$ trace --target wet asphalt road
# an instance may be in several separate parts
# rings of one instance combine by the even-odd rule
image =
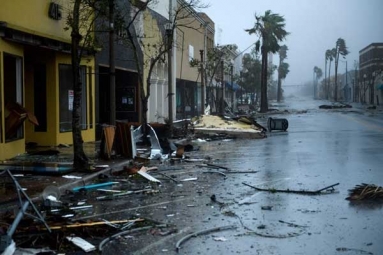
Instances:
[[[215,164],[227,167],[232,171],[258,171],[254,173],[230,173],[224,177],[216,173],[203,173],[209,169],[196,166],[196,162],[161,166],[165,173],[178,180],[197,176],[198,181],[180,182],[176,183],[153,173],[157,178],[161,178],[161,185],[152,187],[161,193],[150,195],[139,195],[108,202],[98,202],[95,213],[98,218],[115,219],[137,216],[174,226],[179,232],[170,235],[162,236],[146,231],[129,235],[112,242],[105,246],[103,254],[176,254],[175,247],[177,241],[184,236],[193,232],[221,226],[236,225],[234,229],[215,232],[192,238],[182,244],[178,254],[350,254],[383,254],[383,215],[382,204],[353,204],[346,200],[348,190],[363,182],[383,186],[383,172],[381,167],[383,162],[383,124],[381,112],[354,109],[330,110],[322,110],[317,107],[325,102],[293,97],[277,107],[287,109],[289,113],[272,116],[286,118],[289,122],[288,132],[271,132],[266,139],[219,141],[199,143],[200,150],[187,155],[202,158],[210,156]],[[302,190],[317,190],[339,182],[334,193],[316,196],[293,194],[260,192],[242,184],[244,182],[262,188]],[[267,118],[259,118],[259,123],[265,123]],[[214,193],[217,202],[213,202],[210,198]]]

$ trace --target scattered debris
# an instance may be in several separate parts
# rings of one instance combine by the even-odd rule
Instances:
[[[336,105],[320,105],[319,108],[322,109],[337,109],[348,108],[352,108],[352,106],[347,104],[338,104]]]
[[[181,247],[181,244],[188,240],[189,239],[193,237],[196,237],[200,235],[207,234],[213,232],[222,231],[237,228],[237,226],[235,225],[227,225],[229,226],[217,227],[213,228],[196,232],[190,234],[180,239],[176,244],[176,250],[178,253]]]
[[[374,105],[370,106],[368,106],[367,109],[372,110],[374,110],[378,108]]]
[[[216,241],[219,241],[224,242],[228,240],[229,239],[227,239],[224,237],[214,237],[215,242]]]
[[[0,238],[1,242],[0,243],[0,252],[8,251],[6,252],[14,251],[14,242],[12,239],[13,234],[15,233],[16,229],[24,215],[29,216],[43,223],[47,230],[51,233],[51,229],[46,222],[43,217],[37,209],[33,202],[25,192],[16,179],[9,170],[5,170],[7,171],[0,172],[0,175],[7,173],[12,180],[16,188],[20,204],[20,208],[13,222],[9,227],[6,233],[1,233]],[[31,214],[26,212],[29,206],[32,207],[37,217]],[[22,202],[24,198],[26,201]]]
[[[273,193],[290,193],[308,195],[315,195],[326,194],[322,192],[325,191],[329,192],[327,193],[332,193],[334,192],[334,188],[332,187],[339,185],[339,183],[334,184],[318,190],[313,191],[305,190],[292,190],[288,189],[284,190],[272,189],[265,189],[256,187],[248,184],[244,182],[241,183],[249,187],[250,187],[259,191],[265,191]]]
[[[82,179],[82,177],[71,175],[64,175],[61,177],[65,178],[70,179]]]
[[[117,184],[120,182],[106,182],[104,183],[100,183],[87,185],[73,188],[72,191],[75,192],[79,192],[81,190],[90,190],[99,188],[109,186],[111,186],[115,184]]]
[[[192,178],[187,178],[180,181],[184,182],[191,181],[195,181],[199,178],[195,177],[190,177]]]
[[[278,221],[281,223],[288,224],[288,226],[293,227],[300,228],[304,228],[308,226],[299,225],[292,223],[280,220]]]
[[[165,177],[171,180],[176,183],[178,183],[178,180],[177,180],[173,178],[172,177],[160,172],[156,172],[156,173]]]
[[[226,174],[222,173],[224,172],[216,171],[205,171],[202,173],[216,173],[220,175],[224,176],[225,179],[227,177]]]
[[[96,250],[96,247],[80,237],[67,237],[66,239],[74,244],[83,250],[83,251],[88,252]]]
[[[147,173],[147,172],[141,170],[140,169],[137,173],[148,180],[152,182],[161,183],[161,181],[160,181]]]
[[[155,227],[165,227],[168,225],[161,225],[157,226],[147,226],[139,228],[137,228],[120,232],[109,237],[105,239],[99,244],[98,249],[101,253],[105,245],[106,244],[111,241],[123,235],[127,235],[132,233],[142,231],[151,229]]]
[[[219,168],[227,170],[229,170],[229,168],[227,167],[222,166],[209,163],[206,163],[206,165],[212,167]]]
[[[304,234],[306,232],[307,226],[304,226],[283,221],[279,220],[281,221],[279,221],[275,223],[270,223],[267,227],[265,224],[261,224],[257,226],[257,230],[253,230],[250,228],[246,226],[244,226],[245,229],[249,231],[250,232],[245,233],[245,235],[255,235],[268,238],[280,238],[278,239],[294,237]],[[287,224],[288,229],[282,225],[283,224]]]
[[[373,255],[373,253],[372,252],[368,252],[363,250],[351,248],[340,247],[335,249],[337,250],[335,251],[344,252],[348,252],[352,251],[357,252],[362,254],[366,254]]]
[[[355,188],[349,190],[349,196],[345,199],[348,200],[375,200],[382,199],[383,201],[383,187],[374,185],[375,184],[367,184],[363,183],[360,185],[358,185],[354,187]]]
[[[133,194],[145,193],[148,194],[152,193],[156,193],[160,192],[158,190],[148,189],[143,189],[141,190],[132,191],[128,191],[117,193],[111,194],[113,195],[108,195],[96,197],[97,200],[111,200],[125,196]]]
[[[51,226],[50,229],[54,230],[72,228],[89,227],[101,225],[116,224],[126,223],[135,222],[140,222],[144,221],[144,219],[138,218],[137,219],[131,220],[123,220],[109,221],[108,224],[104,221],[92,222],[81,223],[77,223],[66,225],[55,226]]]
[[[270,210],[271,211],[273,206],[261,206],[261,209],[264,210]]]

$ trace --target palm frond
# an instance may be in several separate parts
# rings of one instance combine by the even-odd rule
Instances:
[[[375,184],[367,184],[363,183],[361,184],[356,186],[352,189],[349,190],[349,196],[345,199],[350,200],[373,200],[382,199],[383,201],[383,187],[374,185]]]

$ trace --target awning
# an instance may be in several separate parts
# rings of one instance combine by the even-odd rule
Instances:
[[[237,91],[241,89],[241,88],[238,84],[234,83],[233,82],[233,87],[231,83],[227,82],[225,82],[226,88],[231,89],[235,91]]]
[[[376,89],[381,90],[383,90],[383,82],[382,84],[378,84],[376,87]]]

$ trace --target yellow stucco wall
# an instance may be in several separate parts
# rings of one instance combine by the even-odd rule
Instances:
[[[34,61],[46,64],[47,112],[47,132],[35,132],[32,124],[26,121],[24,125],[25,126],[24,139],[6,143],[4,142],[5,136],[1,133],[2,139],[0,139],[0,160],[4,160],[25,152],[25,143],[31,141],[36,142],[40,145],[54,146],[61,143],[72,144],[72,132],[60,133],[59,128],[59,71],[58,67],[60,63],[71,64],[70,54],[66,54],[40,48],[38,53],[33,53],[37,48],[4,40],[0,37],[0,113],[0,124],[3,131],[5,125],[1,122],[4,118],[3,93],[4,89],[2,57],[4,51],[5,52],[23,57],[23,80],[24,84],[23,91],[25,108],[33,112],[34,111],[33,64]],[[70,43],[70,31],[64,29],[67,17],[72,1],[62,0],[14,0],[10,1],[6,0],[0,0],[0,21],[6,22],[8,27],[20,31],[56,40],[63,42]],[[84,142],[95,141],[95,83],[94,56],[83,59],[81,64],[87,66],[91,74],[87,76],[87,86],[92,85],[91,94],[88,88],[87,92],[88,96],[87,104],[87,124],[92,119],[92,125],[88,125],[88,128],[82,132]],[[57,20],[51,19],[48,15],[49,5],[52,1],[62,6],[62,20]],[[25,55],[29,56],[29,60],[26,64]],[[92,98],[92,106],[90,106],[90,95]],[[34,59],[30,57],[32,55],[36,55]]]
[[[177,49],[176,62],[177,60],[176,72],[177,78],[181,78],[187,80],[200,82],[200,76],[198,73],[198,67],[190,67],[189,60],[189,45],[193,46],[194,50],[193,58],[200,60],[200,50],[204,50],[204,29],[201,25],[200,21],[197,20],[193,17],[187,18],[177,21],[179,22],[179,29],[177,29]],[[181,69],[182,64],[182,73],[180,73]]]
[[[144,81],[146,85],[146,80],[148,76],[150,61],[152,57],[156,57],[158,55],[156,47],[152,47],[155,45],[159,46],[163,44],[163,41],[161,33],[159,29],[159,25],[156,19],[155,20],[147,9],[143,13],[143,30],[145,35],[143,39],[142,38],[143,44],[144,45],[146,45],[143,49],[144,53],[143,55],[144,61],[144,76]],[[144,86],[145,90],[146,93],[146,86]],[[150,44],[152,46],[146,46]]]
[[[59,130],[59,100],[56,100],[52,105],[55,110],[54,115],[56,118],[55,122],[57,123],[56,129],[57,133],[56,140],[56,145],[63,144],[73,144],[72,133],[68,132],[61,133]],[[87,91],[88,95],[87,106],[87,122],[89,125],[90,115],[91,114],[93,115],[93,127],[91,130],[89,127],[85,130],[82,131],[82,135],[84,142],[89,142],[95,140],[95,111],[94,113],[95,108],[94,105],[92,106],[93,112],[90,114],[90,110],[89,89]],[[56,60],[56,69],[55,71],[58,75],[59,69],[59,64],[71,64],[71,59],[66,55],[62,54],[58,54]],[[93,74],[94,72],[94,60],[93,56],[88,58],[83,58],[81,65],[86,65],[88,69],[90,66]],[[87,86],[92,85],[92,90],[91,88],[93,98],[95,98],[94,92],[95,90],[94,86],[95,82],[95,76],[92,74],[90,82],[89,77],[87,74]],[[59,99],[59,91],[57,85],[57,89],[55,92],[55,97]],[[57,74],[56,79],[56,84],[59,84],[59,77]],[[94,104],[95,100],[92,100]]]
[[[70,41],[70,31],[64,31],[67,16],[70,9],[69,5],[73,1],[61,0],[9,0],[1,0],[0,6],[0,21],[6,21],[10,27],[15,28],[19,30],[37,35],[68,42]],[[57,20],[51,19],[48,15],[49,5],[52,1],[62,6],[62,20]]]
[[[45,51],[44,54],[39,54],[40,56],[36,58],[35,62],[30,63],[25,65],[25,94],[26,92],[25,108],[34,113],[34,90],[33,63],[44,63],[46,66],[46,73],[47,113],[47,132],[35,132],[34,127],[28,120],[25,124],[26,138],[26,142],[35,142],[40,145],[44,146],[55,145],[57,138],[57,127],[58,119],[55,111],[56,107],[57,99],[54,95],[58,94],[57,93],[58,87],[58,83],[56,82],[58,74],[55,67],[56,63],[55,58],[55,53],[51,51]]]

